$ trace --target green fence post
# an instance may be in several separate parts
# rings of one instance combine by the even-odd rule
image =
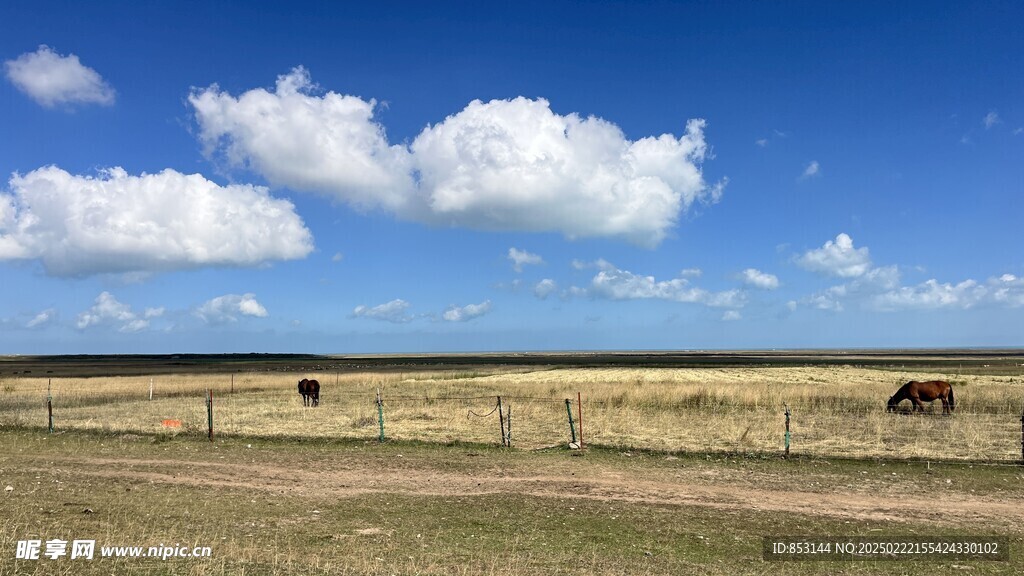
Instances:
[[[384,420],[383,405],[380,390],[381,389],[377,388],[376,402],[378,410],[379,434],[379,439],[380,443],[385,441],[385,431]]]
[[[576,445],[577,440],[575,428],[573,420],[572,412],[571,407],[571,402],[569,399],[565,399],[565,403],[568,416],[568,419],[571,436],[571,443]]]

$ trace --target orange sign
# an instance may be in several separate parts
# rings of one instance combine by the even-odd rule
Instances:
[[[171,419],[166,419],[161,422],[164,427],[177,428],[181,427],[181,420]]]

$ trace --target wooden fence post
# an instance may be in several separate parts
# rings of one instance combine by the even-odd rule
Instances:
[[[208,415],[208,437],[210,442],[214,441],[213,440],[213,396],[212,389],[208,389],[207,403]]]
[[[506,446],[506,436],[504,416],[502,405],[501,397],[497,395],[497,409],[499,416],[499,421],[501,438],[501,442],[502,446]]]
[[[505,443],[506,447],[511,448],[511,406],[510,402],[507,406],[506,423],[506,434]]]
[[[52,398],[51,381],[52,380],[48,379],[48,395],[47,399],[48,421],[48,432],[52,434],[54,430],[53,422],[52,405]]]
[[[788,458],[790,454],[790,441],[791,437],[790,426],[790,418],[791,414],[788,405],[784,404],[785,408],[785,448],[784,457]]]
[[[1022,409],[1021,422],[1021,464],[1024,465],[1024,409]]]

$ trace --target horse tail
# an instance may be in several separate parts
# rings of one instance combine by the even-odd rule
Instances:
[[[953,412],[955,409],[955,404],[954,393],[952,385],[950,385],[949,390],[949,404],[950,412]]]

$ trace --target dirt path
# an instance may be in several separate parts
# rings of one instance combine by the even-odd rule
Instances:
[[[713,470],[682,467],[670,469],[620,468],[604,464],[567,465],[550,470],[528,463],[510,466],[484,462],[463,470],[438,469],[435,464],[411,459],[394,463],[354,456],[326,462],[286,461],[238,463],[189,459],[162,459],[77,457],[49,458],[45,468],[32,467],[31,471],[54,473],[72,478],[84,476],[119,480],[131,483],[176,484],[262,491],[268,494],[295,495],[301,486],[316,486],[316,495],[342,497],[380,493],[453,497],[485,495],[500,493],[565,500],[582,499],[652,505],[700,506],[733,511],[779,511],[854,520],[929,522],[950,525],[998,527],[1019,531],[1024,524],[1024,497],[1007,495],[1003,498],[983,497],[963,492],[947,492],[943,497],[927,500],[905,498],[869,488],[851,489],[841,485],[815,490],[788,489],[748,471],[724,469]]]

